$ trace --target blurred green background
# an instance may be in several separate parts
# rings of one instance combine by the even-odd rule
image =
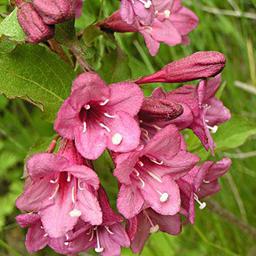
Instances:
[[[245,118],[256,126],[256,0],[197,0],[188,0],[183,3],[193,10],[200,18],[200,25],[190,36],[191,42],[189,46],[170,47],[162,45],[159,54],[154,58],[149,56],[141,37],[133,34],[115,36],[122,51],[122,55],[117,57],[128,63],[131,70],[124,78],[134,78],[157,70],[170,61],[180,58],[200,50],[215,50],[224,53],[227,59],[227,65],[223,73],[223,90],[221,98],[230,109],[236,119]],[[252,135],[242,146],[236,148],[218,151],[217,159],[225,155],[232,158],[233,164],[229,173],[221,179],[222,191],[213,198],[217,205],[214,210],[210,206],[202,211],[197,210],[196,222],[194,226],[185,226],[181,236],[173,237],[159,233],[152,235],[143,252],[142,256],[201,255],[245,255],[252,256],[256,255],[256,157],[256,136]],[[24,159],[32,149],[32,145],[45,143],[53,134],[52,125],[42,120],[40,111],[31,105],[20,100],[7,100],[4,96],[0,96],[0,255],[6,255],[15,256],[28,255],[24,247],[23,242],[25,232],[16,225],[14,217],[18,212],[14,206],[15,198],[21,193],[23,184],[22,176],[23,172]],[[94,1],[86,0],[83,14],[76,24],[79,31],[99,19],[106,17],[118,8],[118,1],[110,0],[102,0]],[[108,49],[112,47],[110,39],[108,43],[101,37],[93,43],[85,40],[91,47],[86,52],[87,59],[104,75],[106,80],[110,79],[109,76],[112,71],[107,74],[102,67],[107,60],[104,56],[113,54]],[[7,13],[7,1],[0,0],[0,10],[2,19]],[[50,250],[46,249],[36,255],[56,255]],[[231,139],[234,131],[230,129],[224,135]],[[124,250],[122,255],[132,255],[129,250]],[[240,127],[240,122],[236,121],[236,126]],[[129,53],[128,59],[125,53]],[[151,90],[146,90],[147,94]]]

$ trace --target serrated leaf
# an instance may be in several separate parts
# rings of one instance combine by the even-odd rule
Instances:
[[[21,98],[30,102],[40,108],[44,113],[45,118],[50,121],[53,121],[59,108],[65,99],[69,94],[72,81],[75,77],[75,73],[69,65],[64,62],[56,55],[43,46],[19,45],[12,53],[0,56],[0,74],[1,78],[0,83],[0,92],[10,98]]]
[[[15,8],[12,13],[3,20],[0,25],[0,36],[4,35],[16,41],[24,41],[25,39],[25,35],[22,29],[19,24],[17,17],[17,8]]]

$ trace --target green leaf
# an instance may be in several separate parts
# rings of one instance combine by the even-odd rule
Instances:
[[[61,60],[58,56],[51,52],[47,48],[39,46],[23,45],[17,47],[14,51],[9,54],[0,56],[0,74],[1,78],[0,83],[0,93],[4,94],[9,98],[21,98],[30,102],[40,108],[44,112],[44,116],[48,121],[53,121],[59,108],[63,102],[65,98],[67,98],[69,94],[72,81],[75,76],[75,74],[71,67]]]
[[[129,61],[127,56],[118,46],[117,48],[104,56],[102,60],[102,67],[99,71],[99,72],[103,78],[103,79],[109,83],[111,83],[123,81],[131,78],[131,71],[129,65]]]
[[[70,46],[76,39],[75,29],[74,24],[74,20],[73,20],[58,24],[57,24],[55,28],[55,36],[54,38],[60,43],[67,46]]]
[[[249,137],[256,134],[256,129],[255,122],[253,122],[241,116],[237,116],[233,115],[230,121],[220,126],[217,133],[213,136],[216,144],[216,150],[231,149],[238,147],[244,144]]]
[[[13,12],[2,21],[0,25],[0,36],[4,35],[16,41],[24,41],[25,39],[25,35],[23,31],[18,22],[17,17],[17,8],[15,8]]]

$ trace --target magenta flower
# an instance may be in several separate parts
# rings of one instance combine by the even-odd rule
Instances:
[[[175,126],[170,125],[160,131],[144,146],[132,152],[118,155],[115,160],[116,164],[116,168],[114,174],[118,179],[121,184],[117,202],[117,206],[120,213],[124,215],[128,219],[133,217],[141,211],[145,203],[155,211],[160,214],[165,215],[175,215],[180,209],[180,198],[179,189],[175,181],[182,176],[194,166],[198,160],[198,157],[189,153],[182,149],[181,136]]]
[[[195,167],[189,172],[184,176],[177,181],[180,188],[182,205],[181,213],[188,217],[189,221],[192,223],[194,223],[195,216],[194,203],[197,202],[200,209],[204,209],[206,207],[206,203],[200,201],[200,199],[216,193],[220,190],[220,186],[218,182],[218,178],[224,175],[229,169],[231,165],[231,160],[228,158],[224,158],[217,162],[208,161],[204,163],[199,167]]]
[[[192,11],[182,6],[180,0],[176,0],[172,1],[168,0],[122,0],[121,11],[116,12],[104,21],[97,24],[102,30],[106,29],[118,32],[137,32],[141,33],[145,40],[148,49],[151,55],[156,55],[160,46],[160,42],[173,46],[179,44],[185,44],[189,42],[188,35],[198,24],[198,18]]]
[[[134,24],[132,23],[138,22],[144,25],[149,25],[153,22],[154,16],[154,7],[151,0],[121,0],[121,4],[120,13],[123,20],[129,24]]]
[[[83,4],[83,0],[76,0],[75,5],[75,14],[76,18],[80,17],[82,14]]]
[[[102,186],[99,190],[99,200],[103,213],[103,222],[101,225],[97,225],[93,226],[91,225],[84,226],[79,230],[71,236],[69,242],[72,243],[74,239],[76,242],[80,241],[80,244],[83,244],[84,248],[94,248],[95,251],[103,256],[121,255],[121,247],[130,247],[130,241],[125,229],[121,223],[123,221],[122,217],[114,212],[111,208],[109,204],[107,196]]]
[[[221,76],[219,75],[214,78],[210,80],[205,80],[201,81],[197,87],[190,85],[186,85],[179,88],[170,92],[166,93],[160,88],[157,89],[153,92],[152,97],[166,99],[172,102],[177,103],[182,105],[183,109],[183,114],[174,120],[168,123],[173,123],[181,129],[187,128],[191,128],[201,141],[205,148],[208,150],[214,151],[214,143],[210,132],[214,133],[217,132],[218,125],[225,122],[231,118],[231,115],[228,109],[224,106],[222,102],[215,97],[215,95],[221,83]]]
[[[198,23],[198,18],[193,12],[186,8],[181,5],[181,1],[179,0],[169,1],[171,0],[152,0],[154,6],[155,12],[155,16],[153,21],[151,25],[147,25],[139,24],[137,26],[139,31],[145,39],[146,44],[149,51],[152,56],[156,55],[162,42],[171,46],[184,43],[188,43],[189,40],[187,36],[191,31],[195,29]]]
[[[46,232],[50,237],[55,238],[62,237],[76,225],[80,218],[85,222],[89,222],[93,225],[101,224],[102,220],[102,213],[97,198],[97,190],[99,187],[99,181],[97,176],[94,171],[82,163],[77,152],[76,153],[74,147],[69,145],[56,155],[47,153],[36,154],[28,159],[26,166],[29,176],[23,194],[17,199],[16,204],[19,209],[30,212],[36,212],[40,215],[43,226]]]
[[[71,96],[65,101],[60,110],[55,125],[55,130],[63,137],[69,139],[74,139],[78,150],[86,159],[95,159],[99,157],[106,147],[115,152],[127,152],[136,148],[139,143],[140,132],[138,123],[134,118],[137,114],[143,102],[143,93],[136,84],[128,82],[117,83],[107,86],[100,78],[97,74],[91,73],[84,73],[74,81]]]
[[[137,215],[133,218],[129,220],[127,230],[131,240],[131,248],[134,253],[140,253],[142,250],[150,234],[154,233],[160,230],[160,231],[165,232],[171,235],[178,235],[181,231],[181,225],[180,216],[177,214],[172,216],[168,215],[161,215],[157,213],[150,208],[148,208],[143,210]]]

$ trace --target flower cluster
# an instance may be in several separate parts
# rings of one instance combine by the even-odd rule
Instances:
[[[182,6],[181,1],[182,0],[121,0],[121,9],[99,24],[101,28],[119,32],[139,32],[143,37],[151,55],[156,55],[159,49],[161,42],[171,46],[179,44],[185,44],[189,43],[188,34],[195,29],[198,23],[198,18],[192,11]]]
[[[230,119],[230,112],[215,95],[221,83],[220,73],[225,64],[225,56],[216,52],[198,52],[188,57],[171,63],[156,73],[131,81],[121,82],[108,85],[94,72],[81,73],[73,83],[70,95],[60,108],[54,127],[62,139],[58,151],[36,154],[28,159],[26,165],[27,177],[24,192],[16,201],[18,209],[27,212],[16,217],[21,227],[27,227],[26,246],[29,252],[36,252],[48,245],[57,252],[69,255],[94,248],[96,252],[104,256],[120,255],[121,247],[130,247],[136,253],[140,252],[150,234],[160,231],[175,235],[180,233],[183,224],[194,222],[196,202],[202,210],[206,205],[201,199],[219,191],[218,178],[226,173],[232,163],[227,157],[217,162],[207,161],[202,163],[197,155],[188,151],[183,135],[185,129],[191,129],[201,141],[206,150],[214,151],[214,144],[211,133],[217,132],[217,126]],[[91,163],[107,149],[115,165],[113,177],[117,178],[119,189],[116,204],[119,215],[111,209],[107,196]],[[140,85],[159,82],[166,83],[186,82],[200,79],[198,85],[184,85],[167,93],[160,87],[154,90],[150,97],[144,97]],[[128,18],[143,19],[143,12],[140,16],[135,13]],[[182,224],[181,216],[187,220]],[[123,1],[123,5],[131,2]],[[139,5],[143,1],[137,1]]]
[[[49,39],[54,36],[54,25],[65,21],[71,19],[80,14],[82,5],[82,0],[32,0],[31,2],[27,2],[23,0],[16,0],[16,4],[18,7],[18,11],[17,15],[19,23],[27,36],[26,41],[32,43],[38,43]]]

